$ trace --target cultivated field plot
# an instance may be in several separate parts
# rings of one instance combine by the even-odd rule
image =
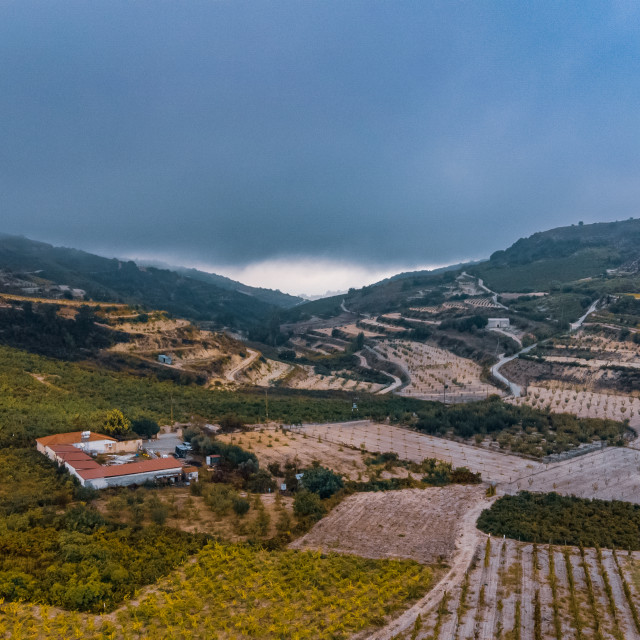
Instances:
[[[313,367],[309,365],[296,365],[295,374],[291,373],[289,376],[282,379],[284,386],[291,388],[313,390],[328,390],[361,391],[371,393],[375,393],[387,386],[382,384],[355,380],[342,376],[339,371],[330,376],[325,376],[316,374]]]
[[[138,489],[136,494],[141,501],[136,503],[137,514],[144,514],[138,524],[148,525],[153,524],[151,512],[160,503],[167,508],[165,525],[192,533],[199,532],[219,537],[230,542],[239,542],[246,541],[259,514],[255,501],[260,500],[269,519],[263,538],[273,537],[278,533],[276,525],[280,512],[284,510],[293,518],[293,498],[281,495],[276,503],[275,494],[256,494],[250,497],[251,509],[242,518],[238,518],[230,507],[225,513],[215,513],[206,503],[203,497],[191,495],[188,487],[170,487],[147,492],[143,489]],[[117,522],[132,523],[136,516],[127,501],[127,494],[122,493],[114,496],[102,495],[94,504],[101,513]],[[240,497],[247,497],[246,492],[239,492]]]
[[[635,369],[631,368],[627,370],[604,367],[597,369],[589,367],[581,367],[544,360],[538,361],[516,358],[502,367],[500,372],[505,376],[525,389],[530,386],[537,386],[545,388],[560,388],[577,391],[582,390],[612,395],[616,394],[637,395],[638,391],[633,388],[638,384],[629,378],[629,372],[635,373]]]
[[[428,564],[452,558],[461,526],[461,518],[468,510],[484,500],[484,488],[476,486],[453,485],[439,488],[409,489],[399,491],[359,493],[348,497],[326,517],[316,524],[311,531],[291,544],[290,548],[357,554],[368,558],[405,558]]]
[[[391,635],[384,630],[371,636],[377,640],[396,638],[419,640],[494,640],[498,638],[530,640],[571,640],[581,638],[601,638],[621,640],[635,640],[640,638],[638,575],[640,570],[639,556],[605,550],[585,549],[584,554],[576,547],[552,547],[492,538],[484,548],[479,547],[468,572],[461,583],[441,597],[439,605],[422,613],[420,619],[403,632]]]
[[[582,389],[568,388],[564,385],[548,383],[544,386],[531,386],[526,390],[526,394],[518,398],[506,398],[505,401],[514,404],[527,404],[537,409],[548,410],[557,413],[570,413],[582,418],[606,418],[621,421],[628,419],[631,426],[640,425],[640,398],[629,396],[600,393]]]
[[[421,325],[424,326],[429,325],[433,326],[437,326],[441,323],[439,321],[427,320],[417,318],[405,317],[401,313],[397,312],[393,312],[380,316],[380,319],[384,321],[406,321],[411,324],[419,326]]]
[[[288,550],[273,551],[242,545],[211,543],[187,563],[114,612],[101,615],[67,612],[51,607],[14,602],[3,604],[0,619],[0,639],[49,640],[53,638],[93,640],[246,640],[251,637],[266,640],[347,640],[360,630],[367,635],[429,590],[433,584],[434,570],[412,561],[366,559],[338,554],[326,555]]]
[[[490,394],[501,393],[498,389],[481,380],[482,368],[473,361],[459,357],[448,351],[433,346],[404,340],[394,340],[376,345],[375,350],[383,359],[396,363],[407,372],[411,380],[410,384],[402,389],[398,394],[429,400],[444,400],[444,385],[449,386],[446,390],[446,399],[450,402],[462,402],[484,399]]]
[[[255,386],[268,387],[275,383],[288,388],[315,390],[327,390],[360,391],[374,394],[384,388],[383,384],[355,380],[339,375],[339,372],[330,376],[317,375],[312,366],[299,364],[293,365],[269,359],[263,362],[257,358],[252,364],[234,377],[238,383]]]
[[[405,332],[406,328],[391,324],[387,324],[379,321],[373,320],[361,320],[360,323],[361,327],[368,329],[372,331],[390,334],[395,334]]]
[[[417,462],[430,458],[451,462],[454,467],[464,466],[472,471],[481,473],[483,481],[498,483],[508,483],[546,468],[544,464],[514,456],[491,451],[478,447],[431,436],[394,426],[365,420],[342,423],[306,425],[294,430],[316,439],[320,443],[330,442],[364,449],[369,452],[396,452],[401,459]]]
[[[220,434],[216,439],[226,443],[236,444],[256,454],[261,467],[265,468],[269,463],[278,462],[282,467],[286,461],[297,461],[301,468],[309,467],[315,460],[352,480],[367,478],[367,468],[363,461],[364,457],[359,449],[349,447],[324,439],[320,441],[313,437],[297,430],[289,430],[284,433],[275,429],[264,429],[260,431],[255,431],[238,434]]]
[[[256,386],[269,386],[272,382],[285,375],[293,369],[293,366],[279,361],[268,359],[264,362],[258,358],[249,366],[237,374],[235,378],[238,383]]]
[[[540,492],[554,492],[564,495],[573,495],[584,498],[598,498],[604,500],[620,500],[640,504],[640,451],[631,448],[609,447],[602,450],[564,461],[545,465],[546,469],[537,471],[527,477],[522,477],[512,483],[500,484],[499,489],[505,493],[514,494],[521,490]]]
[[[555,355],[565,353],[571,356],[587,355],[586,364],[592,362],[592,358],[603,361],[607,364],[613,364],[640,365],[640,346],[633,342],[625,340],[616,340],[601,334],[592,334],[582,330],[562,340],[554,340],[554,348],[551,352]]]

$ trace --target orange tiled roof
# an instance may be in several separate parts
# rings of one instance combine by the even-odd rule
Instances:
[[[74,431],[76,432],[71,432],[56,434],[39,438],[36,441],[44,446],[59,445],[71,445],[78,443],[89,441],[94,441],[107,440],[116,442],[115,438],[106,435],[90,432],[88,440],[82,438],[82,431]]]
[[[92,479],[106,477],[111,477],[158,471],[174,469],[181,470],[181,464],[175,458],[160,458],[119,465],[103,466],[98,465],[100,469],[90,469],[84,470],[78,469],[78,474],[85,479]]]

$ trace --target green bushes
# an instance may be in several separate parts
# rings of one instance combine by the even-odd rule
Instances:
[[[214,423],[228,414],[236,414],[243,423],[254,423],[266,420],[264,391],[247,390],[240,392],[214,391],[195,385],[180,385],[170,381],[159,381],[146,370],[143,377],[122,372],[114,372],[90,363],[79,364],[55,360],[0,345],[0,446],[30,446],[34,438],[59,432],[87,429],[100,431],[106,412],[116,406],[130,419],[144,417],[162,424],[170,422],[173,407],[173,418],[178,421],[189,421],[194,414]],[[269,393],[269,418],[291,424],[305,422],[327,422],[351,419],[353,394],[337,392],[315,392],[280,389]],[[362,393],[359,403],[359,416],[378,419],[404,420],[427,405],[424,401],[393,396],[370,396]]]
[[[39,601],[69,609],[97,612],[103,610],[103,604],[111,609],[142,586],[153,582],[202,547],[205,538],[153,525],[144,529],[128,527],[111,523],[86,507],[78,507],[60,516],[46,509],[37,509],[26,512],[23,516],[0,519],[0,598]]]
[[[331,470],[322,466],[318,465],[305,470],[300,482],[301,487],[308,491],[316,494],[322,499],[329,498],[343,487],[343,482],[341,477]]]
[[[540,494],[522,492],[514,496],[503,496],[488,509],[482,512],[477,524],[480,529],[486,532],[531,542],[548,542],[558,544],[581,545],[640,550],[640,505],[616,501],[612,502],[561,496],[554,493]]]
[[[583,443],[598,439],[619,445],[627,428],[626,424],[611,420],[578,418],[569,414],[558,414],[540,411],[525,405],[517,406],[504,403],[495,395],[484,401],[446,406],[438,403],[430,403],[418,413],[417,429],[430,434],[450,434],[467,439],[477,434],[495,436],[502,446],[513,451],[539,457],[566,450]]]
[[[297,518],[311,522],[315,522],[321,519],[325,513],[325,508],[322,503],[321,498],[317,494],[304,490],[298,492],[294,500],[293,507],[294,513]]]
[[[203,546],[205,538],[154,525],[144,529],[122,525],[105,518],[96,511],[81,504],[67,505],[80,493],[88,497],[65,470],[58,467],[36,451],[27,449],[0,450],[0,472],[4,481],[0,484],[0,598],[38,601],[65,608],[92,611],[111,609],[139,588],[156,580]],[[152,521],[160,525],[167,519],[168,508],[153,495],[147,506]]]

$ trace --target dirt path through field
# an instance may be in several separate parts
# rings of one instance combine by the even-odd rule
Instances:
[[[430,611],[439,604],[445,592],[450,593],[460,585],[477,549],[487,537],[476,528],[475,524],[482,510],[490,505],[490,500],[481,500],[463,516],[461,523],[461,533],[456,543],[456,552],[449,571],[430,591],[426,596],[385,627],[368,636],[369,640],[390,640],[396,635],[407,630],[413,626],[418,615],[423,618],[427,617]]]
[[[259,356],[259,352],[247,348],[247,352],[250,354],[246,358],[233,368],[224,374],[227,381],[232,382],[235,380],[236,375],[251,365]]]

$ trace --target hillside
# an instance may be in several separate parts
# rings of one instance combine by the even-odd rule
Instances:
[[[173,271],[187,277],[200,281],[209,283],[223,289],[234,291],[248,295],[276,307],[287,308],[293,307],[304,301],[302,297],[295,296],[276,290],[260,287],[253,287],[227,277],[212,273],[201,271],[197,269],[170,265],[157,262],[144,263],[143,264]]]
[[[534,234],[527,238],[520,239],[507,249],[495,252],[488,261],[473,267],[468,270],[483,278],[489,287],[499,292],[510,291],[523,292],[544,290],[548,291],[552,285],[601,275],[612,270],[631,273],[637,272],[640,255],[640,219],[585,225],[581,224],[557,228]]]
[[[0,273],[3,283],[2,290],[17,293],[27,290],[31,293],[50,292],[54,285],[61,285],[68,296],[68,289],[79,289],[85,292],[85,297],[93,300],[137,304],[156,309],[162,309],[176,315],[199,321],[207,321],[220,326],[224,325],[245,329],[269,317],[276,307],[256,297],[226,288],[165,269],[138,266],[135,262],[106,258],[82,251],[54,246],[22,237],[0,235]]]

